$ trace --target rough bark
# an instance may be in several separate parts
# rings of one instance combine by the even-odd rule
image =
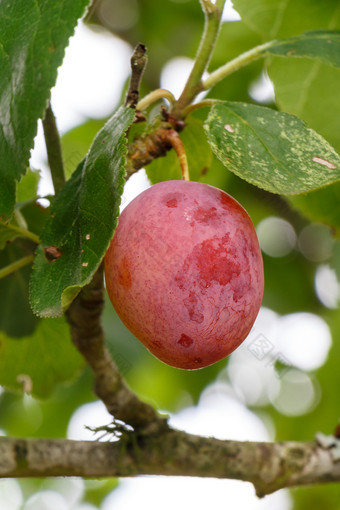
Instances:
[[[129,477],[140,474],[178,476],[213,477],[223,479],[237,479],[253,483],[257,493],[260,497],[285,487],[289,487],[340,481],[340,463],[333,454],[333,447],[325,447],[316,442],[286,442],[274,443],[225,441],[192,435],[181,431],[168,429],[159,434],[137,435],[126,436],[115,442],[90,442],[65,440],[0,438],[0,477],[82,476],[87,477]]]

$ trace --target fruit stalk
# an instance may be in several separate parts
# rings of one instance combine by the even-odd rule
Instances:
[[[176,153],[179,161],[182,176],[182,180],[188,181],[190,180],[188,163],[185,149],[182,141],[178,133],[174,130],[169,130],[167,133],[167,137]]]

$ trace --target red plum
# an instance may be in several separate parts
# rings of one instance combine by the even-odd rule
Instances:
[[[263,263],[259,244],[252,221],[242,206],[225,192],[204,183],[176,180],[155,184],[135,198],[122,212],[112,241],[105,257],[105,275],[107,291],[111,301],[120,318],[130,331],[158,358],[167,364],[182,369],[196,369],[208,366],[224,358],[234,351],[248,335],[260,309],[264,286]]]

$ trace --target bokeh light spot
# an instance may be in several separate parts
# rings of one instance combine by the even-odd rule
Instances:
[[[280,380],[280,389],[273,394],[272,395],[270,387],[269,389],[269,394],[271,398],[273,406],[282,414],[289,416],[297,416],[306,414],[315,408],[319,400],[319,389],[315,381],[307,374],[295,369],[290,369],[283,374]]]
[[[161,82],[161,87],[169,90],[173,93],[176,98],[178,98],[182,91],[186,81],[191,71],[193,64],[193,60],[187,57],[177,57],[168,61],[164,66],[162,70],[160,82]]]
[[[135,0],[104,0],[99,4],[98,15],[104,26],[108,27],[114,31],[118,31],[118,32],[130,29],[135,26],[139,19],[139,13],[138,2]]]
[[[320,265],[317,269],[315,275],[315,290],[318,298],[322,304],[326,307],[331,309],[335,309],[339,307],[340,293],[340,284],[337,278],[335,270],[331,268],[327,265]]]
[[[298,243],[301,253],[309,260],[313,262],[323,262],[329,259],[331,255],[334,241],[333,240],[330,229],[324,225],[316,223],[312,223],[304,228],[299,235]]]
[[[1,510],[18,510],[22,508],[23,498],[22,491],[19,484],[16,480],[12,479],[4,480],[0,480],[0,506]]]
[[[222,16],[222,21],[227,22],[232,22],[241,20],[241,18],[239,14],[234,8],[233,3],[231,0],[227,0],[225,4]]]
[[[51,490],[44,490],[46,491],[41,491],[34,494],[28,499],[23,508],[23,510],[56,510],[54,509],[63,510],[69,510],[69,507],[64,497],[56,492]]]
[[[250,97],[259,103],[266,104],[275,102],[275,96],[274,87],[272,82],[266,72],[262,72],[260,76],[250,84],[248,92]]]
[[[289,362],[292,365],[303,370],[314,370],[322,366],[326,361],[331,344],[331,333],[329,328],[325,321],[320,317],[311,313],[295,313],[284,316],[279,319],[278,332],[278,347],[280,351]]]
[[[278,217],[267,217],[258,224],[256,229],[260,245],[263,252],[272,257],[282,257],[288,255],[295,247],[297,238],[294,229],[290,223],[283,219]]]

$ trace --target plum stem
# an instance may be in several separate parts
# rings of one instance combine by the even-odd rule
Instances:
[[[188,162],[185,148],[181,139],[177,131],[171,129],[167,131],[166,137],[175,151],[177,155],[179,162],[181,170],[182,176],[182,180],[190,181]]]

